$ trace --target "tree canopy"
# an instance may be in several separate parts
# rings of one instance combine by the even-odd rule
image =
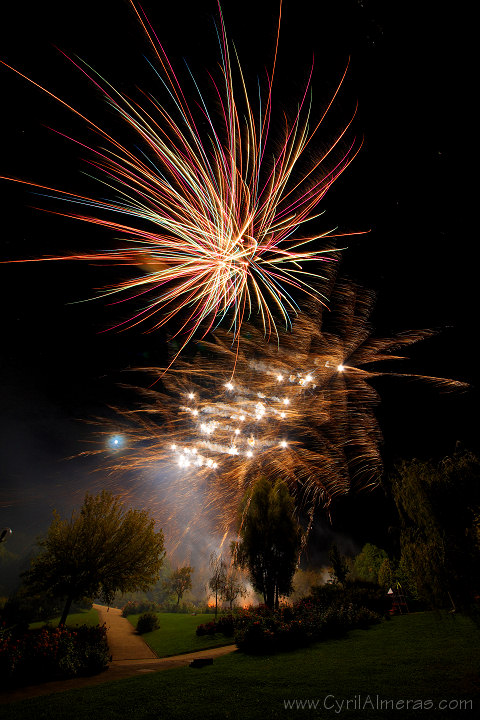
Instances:
[[[221,591],[221,595],[222,599],[229,603],[230,609],[231,611],[234,602],[239,597],[246,597],[247,591],[238,571],[235,567],[230,567],[227,571]]]
[[[155,522],[145,510],[127,509],[119,498],[105,491],[95,496],[87,494],[79,511],[74,511],[69,519],[62,519],[58,512],[54,511],[54,518],[44,538],[39,541],[42,552],[32,560],[30,569],[24,575],[28,586],[35,590],[47,590],[52,596],[66,598],[60,624],[64,624],[72,602],[82,597],[102,597],[105,602],[111,602],[116,591],[131,592],[138,590],[147,590],[157,581],[164,556],[164,537],[161,530],[155,532]]]
[[[329,550],[329,558],[332,568],[333,580],[343,585],[350,571],[346,556],[341,554],[336,544],[332,543]]]
[[[165,581],[164,586],[167,590],[177,596],[177,605],[179,605],[180,601],[187,590],[191,589],[192,585],[192,575],[194,571],[194,568],[190,566],[183,566],[175,569],[167,580]]]
[[[368,582],[378,583],[378,575],[383,562],[388,558],[386,551],[378,547],[371,543],[366,543],[359,554],[355,558],[353,565],[353,574],[357,579]]]
[[[421,596],[436,606],[468,609],[480,591],[480,553],[479,532],[480,510],[480,460],[469,452],[459,452],[437,464],[430,461],[413,460],[399,464],[392,479],[392,490],[399,514],[401,527],[401,561],[412,576]]]
[[[294,516],[294,503],[286,485],[282,480],[272,484],[268,479],[260,478],[255,485],[243,511],[243,521],[239,530],[240,539],[236,547],[236,561],[239,566],[248,569],[251,581],[255,590],[263,595],[265,604],[269,607],[278,607],[279,595],[289,595],[292,589],[292,580],[296,567],[301,535],[299,526]]]

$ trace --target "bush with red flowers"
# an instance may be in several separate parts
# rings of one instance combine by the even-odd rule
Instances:
[[[342,602],[333,603],[328,608],[314,597],[307,597],[291,605],[284,605],[272,612],[264,606],[252,607],[240,611],[234,616],[235,641],[239,649],[249,653],[262,654],[293,649],[327,638],[339,637],[349,630],[356,628],[365,628],[372,624],[380,621],[380,616],[367,608],[356,606],[352,603]]]
[[[5,629],[0,632],[0,684],[27,684],[62,678],[95,674],[107,668],[110,658],[105,625],[93,627],[84,625],[74,629],[62,627],[56,628],[45,627],[38,630],[32,630],[19,634]]]
[[[208,634],[212,635],[216,633],[220,633],[228,637],[234,636],[234,628],[235,618],[233,614],[230,613],[219,617],[217,621],[211,621],[207,623],[199,625],[196,630],[196,634],[199,636],[203,636]]]
[[[211,621],[205,624],[201,624],[197,627],[196,632],[197,636],[211,635],[215,634],[216,630],[216,621]]]

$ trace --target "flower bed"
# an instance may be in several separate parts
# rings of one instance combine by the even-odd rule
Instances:
[[[216,633],[221,633],[226,636],[229,637],[233,636],[234,632],[235,617],[231,614],[223,616],[219,617],[217,621],[212,621],[198,626],[196,632],[197,636],[212,635]]]
[[[48,627],[37,630],[31,630],[20,635],[4,630],[0,633],[0,683],[4,685],[9,684],[26,684],[76,676],[95,674],[107,668],[110,658],[105,625],[92,627],[84,625],[74,629],[62,627],[53,629]]]
[[[273,612],[264,606],[252,607],[238,612],[234,620],[234,638],[239,649],[249,653],[269,653],[297,648],[326,638],[339,637],[349,630],[356,628],[364,628],[380,620],[380,616],[367,608],[355,606],[351,603],[343,603],[326,607],[321,603],[316,602],[314,598],[306,598],[292,605],[285,605]]]

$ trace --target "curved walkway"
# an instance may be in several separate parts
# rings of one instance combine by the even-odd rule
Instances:
[[[135,630],[131,624],[126,618],[122,617],[121,610],[117,608],[109,608],[94,603],[93,608],[98,612],[100,626],[105,622],[107,629],[107,635],[112,661],[158,659],[157,656],[145,642],[141,636],[136,634]]]
[[[121,610],[94,605],[99,614],[100,625],[105,622],[107,626],[107,636],[112,657],[112,662],[107,670],[95,676],[67,679],[29,686],[0,694],[0,703],[7,703],[68,690],[78,689],[123,679],[134,676],[189,665],[193,659],[205,657],[213,658],[233,652],[237,649],[235,645],[231,645],[163,658],[158,658],[140,636],[136,635],[135,631],[127,619],[121,617]]]

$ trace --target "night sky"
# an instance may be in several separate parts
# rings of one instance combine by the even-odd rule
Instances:
[[[350,58],[349,75],[333,112],[330,129],[348,118],[359,101],[353,132],[365,141],[360,154],[323,200],[327,223],[345,231],[370,230],[347,241],[340,273],[378,292],[374,323],[377,335],[418,328],[439,328],[439,335],[410,350],[405,370],[459,379],[473,384],[470,392],[445,395],[419,385],[392,379],[376,384],[384,400],[378,412],[385,438],[384,456],[388,467],[397,457],[441,457],[454,451],[456,440],[478,450],[476,407],[477,362],[474,347],[476,306],[473,228],[464,228],[466,186],[468,71],[462,38],[465,20],[441,3],[389,2],[362,0],[284,0],[275,94],[295,104],[315,55],[313,83],[314,105],[329,98]],[[42,530],[53,506],[68,508],[81,502],[93,461],[63,461],[80,450],[90,431],[84,421],[116,400],[123,368],[165,361],[165,337],[136,330],[123,333],[104,332],[119,316],[102,301],[82,302],[111,280],[115,269],[65,263],[1,265],[2,337],[0,348],[0,527],[11,526],[20,538]],[[56,1],[41,3],[10,3],[2,12],[0,57],[90,116],[119,127],[97,92],[54,47],[82,57],[121,90],[132,93],[137,85],[160,96],[162,91],[144,58],[149,50],[127,1],[110,0],[63,3]],[[48,128],[86,138],[84,124],[13,72],[2,69],[2,174],[79,192],[96,190],[94,182],[84,175],[86,152]],[[34,208],[61,209],[59,203],[37,196],[29,188],[2,181],[1,259],[29,258],[108,246],[108,233]],[[206,69],[214,69],[219,57],[213,21],[217,11],[214,0],[167,3],[148,0],[143,4],[172,62],[187,86],[184,57],[203,88],[206,83]],[[245,75],[253,88],[271,62],[279,3],[267,0],[224,1],[226,30],[236,45]],[[378,495],[352,499],[337,520],[342,531],[365,541],[372,519],[384,510]]]

